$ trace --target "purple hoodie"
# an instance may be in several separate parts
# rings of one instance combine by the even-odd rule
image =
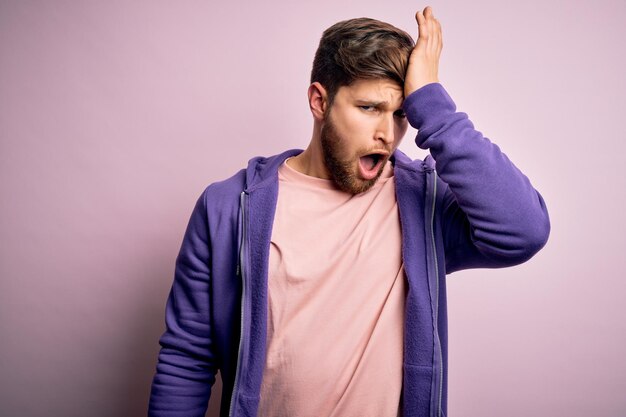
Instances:
[[[394,177],[402,231],[402,255],[409,288],[406,301],[403,372],[402,413],[404,417],[445,417],[447,406],[447,347],[446,274],[468,268],[501,268],[526,262],[546,244],[550,231],[550,221],[544,200],[528,179],[497,146],[477,131],[465,113],[456,111],[455,103],[440,83],[430,83],[411,93],[402,104],[410,125],[419,130],[414,142],[422,149],[429,149],[430,153],[424,160],[412,160],[398,150],[393,155]],[[271,233],[278,192],[278,169],[285,159],[303,151],[290,150],[278,155],[251,159],[247,167],[228,179],[209,185],[200,196],[191,215],[176,262],[174,281],[166,304],[166,329],[159,341],[161,347],[152,386],[149,408],[149,416],[204,416],[217,370],[221,373],[223,385],[220,416],[256,416],[266,352],[267,275]]]

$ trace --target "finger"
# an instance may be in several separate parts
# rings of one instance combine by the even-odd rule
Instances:
[[[428,32],[428,36],[429,44],[430,48],[433,48],[433,43],[436,42],[436,25],[435,20],[433,16],[432,11],[429,6],[429,12],[428,16],[427,18],[425,14],[426,26]]]
[[[426,20],[423,14],[423,12],[418,10],[415,15],[418,25],[420,26],[424,24]]]
[[[441,43],[442,45],[441,37],[442,39],[441,32],[441,25],[437,19],[433,18],[433,25],[432,36],[434,40],[433,43],[433,47],[437,53],[441,48]]]
[[[421,39],[427,39],[428,37],[428,30],[426,20],[421,10],[416,13],[416,18],[418,25],[418,40]]]
[[[426,6],[424,10],[424,17],[427,19],[431,18],[432,14],[433,15],[432,11],[432,7],[430,6]]]
[[[439,49],[441,50],[441,49],[443,45],[443,39],[441,26],[440,22],[436,19],[436,23],[438,36]]]
[[[423,16],[425,17],[426,25],[428,29],[429,36],[433,37],[432,36],[434,31],[436,30],[435,19],[431,6],[427,6],[424,10]]]

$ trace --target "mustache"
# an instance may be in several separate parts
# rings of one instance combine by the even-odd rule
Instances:
[[[389,157],[392,153],[392,149],[382,146],[384,147],[376,147],[368,149],[358,152],[358,155],[363,156],[370,155],[374,154],[379,155],[385,158]]]

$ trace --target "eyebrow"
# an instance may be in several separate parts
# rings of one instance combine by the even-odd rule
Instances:
[[[386,101],[375,101],[367,99],[356,99],[355,101],[360,104],[364,104],[369,105],[376,107],[381,107],[381,105],[384,107],[388,107],[390,102]],[[397,110],[403,110],[401,105]]]

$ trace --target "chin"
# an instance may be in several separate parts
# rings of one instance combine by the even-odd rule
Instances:
[[[364,193],[373,187],[380,177],[383,171],[384,164],[374,178],[368,180],[360,178],[358,172],[358,166],[352,173],[348,173],[343,170],[329,169],[332,178],[337,188],[345,192],[355,195]],[[357,160],[356,164],[358,164]]]

